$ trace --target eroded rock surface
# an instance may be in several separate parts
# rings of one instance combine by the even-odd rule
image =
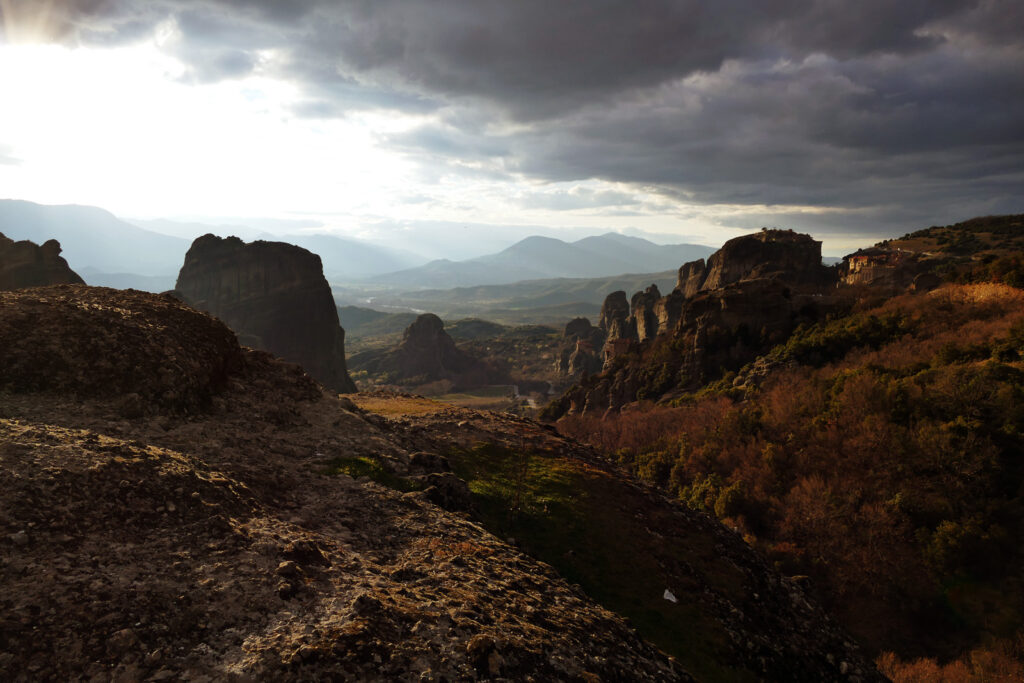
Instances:
[[[602,352],[606,336],[604,330],[592,325],[588,318],[575,318],[567,324],[564,330],[562,340],[555,363],[556,369],[560,375],[568,377],[578,377],[584,374],[592,374],[600,371],[603,365]]]
[[[609,294],[602,305],[598,327],[604,331],[608,339],[634,339],[636,335],[635,327],[630,320],[630,304],[625,292],[620,290]]]
[[[224,238],[206,235],[195,240],[186,255],[184,264],[179,274],[175,291],[190,304],[219,318],[238,334],[242,343],[299,364],[324,386],[339,392],[355,392],[355,386],[347,372],[344,347],[344,331],[339,324],[337,311],[318,256],[302,248],[284,243],[259,241],[246,243],[235,237]]]
[[[630,304],[630,315],[635,327],[638,341],[642,342],[656,336],[658,332],[658,316],[655,310],[658,302],[662,297],[656,285],[652,284],[646,289],[633,295]]]
[[[199,314],[172,296],[76,285],[63,285],[0,293],[0,390],[22,393],[42,391],[84,397],[117,397],[134,417],[152,411],[198,412],[209,406],[214,395],[226,386],[230,374],[242,370],[243,354],[234,334],[221,322],[207,315]]]

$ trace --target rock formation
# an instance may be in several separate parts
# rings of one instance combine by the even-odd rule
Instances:
[[[698,259],[698,260],[687,263],[680,267],[677,280],[676,291],[682,292],[684,296],[689,297],[694,295],[701,289],[707,274],[707,269],[704,259]]]
[[[635,327],[630,320],[630,305],[625,292],[620,290],[610,293],[606,298],[602,305],[598,327],[604,331],[609,339],[634,339],[636,335]]]
[[[812,320],[837,303],[832,289],[836,272],[821,265],[821,243],[806,235],[787,230],[767,230],[729,240],[705,262],[701,259],[681,266],[674,291],[663,297],[654,285],[633,295],[627,313],[625,292],[609,294],[602,308],[601,328],[608,332],[603,351],[605,375],[588,379],[587,385],[573,388],[545,414],[553,417],[565,411],[586,411],[620,407],[641,398],[653,399],[699,386],[728,370],[734,370],[755,357],[758,351],[785,338],[799,322]],[[630,352],[653,353],[657,347],[660,366],[654,371],[641,360],[616,365],[614,360]]]
[[[506,377],[483,361],[460,350],[444,329],[444,322],[437,316],[430,313],[421,314],[404,332],[402,340],[398,347],[389,351],[368,351],[353,356],[351,363],[353,370],[365,371],[373,375],[385,375],[389,383],[408,385],[416,385],[445,380],[451,381],[455,387],[471,387],[507,381]]]
[[[602,352],[606,336],[604,330],[591,324],[588,318],[574,318],[566,325],[560,347],[557,353],[556,370],[560,375],[568,377],[578,377],[584,374],[592,374],[600,371],[603,365]]]
[[[656,285],[652,284],[645,290],[634,294],[630,303],[630,315],[636,330],[638,341],[642,342],[656,336],[658,332],[658,317],[655,310],[657,302],[661,299],[661,295]]]
[[[337,310],[318,256],[300,247],[283,243],[258,241],[247,244],[235,237],[221,238],[208,234],[195,240],[186,255],[175,290],[188,304],[218,317],[237,333],[242,344],[268,351],[286,360],[300,364],[314,378],[330,389],[341,392],[352,392],[356,390],[346,368],[344,345],[344,331],[339,324]]]
[[[680,290],[674,290],[656,301],[654,307],[654,314],[657,320],[657,334],[671,333],[677,326],[682,313],[683,306],[687,297]]]
[[[55,240],[49,240],[40,246],[30,241],[14,241],[0,233],[0,290],[7,290],[59,284],[84,284],[82,278],[72,271],[64,258],[60,256],[61,250],[60,244]]]
[[[807,235],[788,230],[762,229],[760,232],[735,238],[726,242],[721,249],[714,253],[708,260],[706,276],[700,290],[716,289],[738,281],[761,278],[781,279],[792,285],[800,283],[821,283],[827,272],[821,260],[821,243]]]

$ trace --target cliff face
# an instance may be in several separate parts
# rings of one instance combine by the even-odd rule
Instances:
[[[563,338],[555,364],[557,372],[562,375],[570,377],[578,377],[584,374],[592,374],[601,371],[603,363],[601,354],[606,336],[604,331],[599,327],[594,327],[587,318],[575,318],[567,324],[563,334]]]
[[[707,268],[704,259],[700,259],[695,261],[687,263],[680,267],[677,280],[676,291],[680,291],[687,297],[692,296],[700,290],[703,284],[707,274]]]
[[[926,260],[916,253],[899,249],[876,247],[859,250],[845,257],[840,267],[840,276],[842,284],[856,286],[870,286],[876,289],[887,289],[893,294],[903,291],[912,284],[917,276],[926,272],[929,266],[934,266],[937,259]]]
[[[682,265],[674,292],[662,297],[655,285],[633,295],[627,310],[625,292],[609,294],[602,308],[601,328],[608,332],[604,348],[604,374],[587,379],[586,385],[572,388],[547,414],[556,416],[565,412],[612,409],[640,399],[656,399],[674,392],[692,389],[728,370],[735,370],[754,358],[759,351],[784,339],[799,322],[811,320],[838,303],[830,290],[836,278],[833,272],[821,265],[820,243],[807,235],[781,230],[767,230],[730,240],[705,263],[702,259]],[[658,359],[655,363],[641,359],[618,363],[616,359],[632,350]]]
[[[0,290],[11,290],[23,288],[61,284],[84,284],[83,280],[68,265],[65,259],[60,256],[61,250],[60,244],[55,240],[49,240],[40,246],[30,241],[14,241],[0,233]]]
[[[188,252],[178,278],[176,290],[188,303],[221,319],[238,334],[241,343],[267,351],[304,367],[310,375],[330,389],[341,392],[353,392],[357,389],[347,373],[344,348],[344,330],[340,327],[336,308],[318,256],[302,248],[282,243],[259,241],[247,244],[234,237],[223,239],[210,234],[195,240]]]
[[[635,338],[635,326],[630,320],[630,305],[625,292],[620,290],[608,295],[602,305],[598,327],[604,331],[609,339],[630,339]]]
[[[652,284],[642,292],[637,292],[632,298],[630,304],[630,314],[635,326],[638,341],[642,342],[657,335],[658,331],[658,317],[655,311],[657,302],[661,299],[661,295],[656,285]]]

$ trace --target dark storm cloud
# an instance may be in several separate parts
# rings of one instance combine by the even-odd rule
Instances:
[[[643,184],[691,201],[750,204],[796,204],[837,207],[907,216],[931,210],[940,215],[965,207],[1019,210],[1024,188],[1024,4],[1017,0],[718,0],[567,1],[531,0],[352,0],[348,2],[253,0],[75,0],[54,3],[49,21],[54,39],[87,43],[131,41],[171,19],[180,35],[173,48],[198,82],[239,77],[261,67],[302,84],[306,96],[295,112],[307,116],[341,116],[354,108],[374,107],[435,115],[433,123],[389,139],[394,148],[419,157],[429,173],[478,173],[494,178],[518,174],[545,180],[603,179]],[[7,0],[10,15],[48,3]],[[263,64],[259,54],[274,50],[275,61]]]
[[[882,51],[900,53],[922,49],[942,38],[920,35],[919,28],[950,18],[973,4],[962,0],[863,0],[854,3],[831,0],[646,0],[642,1],[444,0],[411,3],[406,0],[351,0],[345,3],[322,0],[68,0],[53,4],[53,23],[62,37],[73,31],[79,40],[136,39],[140,25],[174,17],[189,45],[210,44],[211,50],[245,41],[250,49],[285,48],[290,54],[293,74],[331,83],[335,73],[345,73],[434,96],[474,96],[497,102],[520,118],[549,116],[602,97],[656,84],[701,70],[714,71],[728,58],[795,56],[822,50],[843,58]],[[24,13],[50,3],[38,0],[7,0]]]

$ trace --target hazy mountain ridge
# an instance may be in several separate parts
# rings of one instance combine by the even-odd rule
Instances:
[[[145,230],[120,219],[108,211],[96,207],[73,205],[47,206],[19,200],[0,200],[0,231],[14,239],[33,241],[39,245],[53,238],[60,242],[65,257],[72,269],[88,273],[91,268],[105,273],[128,274],[162,277],[175,275],[182,263],[190,241]]]
[[[303,247],[320,256],[327,280],[347,286],[360,281],[393,287],[440,288],[502,284],[543,279],[604,277],[677,268],[679,263],[712,253],[713,248],[696,245],[658,245],[643,239],[611,233],[570,242],[539,236],[528,237],[495,254],[462,261],[439,259],[431,261],[412,251],[359,239],[327,234],[278,234],[242,226],[156,220],[126,221],[103,209],[79,205],[50,206],[19,200],[0,200],[0,230],[15,240],[26,239],[41,244],[52,238],[60,241],[69,264],[91,284],[155,291],[169,290],[191,241],[204,234],[241,237],[247,240],[281,241]],[[526,302],[508,307],[512,308],[534,305]],[[557,304],[572,303],[562,297]]]
[[[662,289],[671,289],[677,277],[675,269],[666,272],[633,274],[594,278],[549,278],[498,285],[485,285],[447,289],[406,291],[398,293],[360,290],[344,287],[334,287],[335,299],[346,304],[371,308],[376,306],[390,311],[403,309],[434,312],[446,319],[481,317],[507,324],[540,323],[561,325],[573,317],[595,315],[606,296],[616,290],[636,290],[655,284]]]
[[[681,263],[710,255],[715,248],[691,244],[661,245],[639,238],[607,233],[570,242],[548,237],[536,236],[528,237],[498,253],[463,261],[437,260],[420,267],[372,278],[373,283],[429,289],[444,289],[477,285],[499,285],[529,280],[559,278],[594,278],[614,276],[626,273],[655,272],[678,267]]]

